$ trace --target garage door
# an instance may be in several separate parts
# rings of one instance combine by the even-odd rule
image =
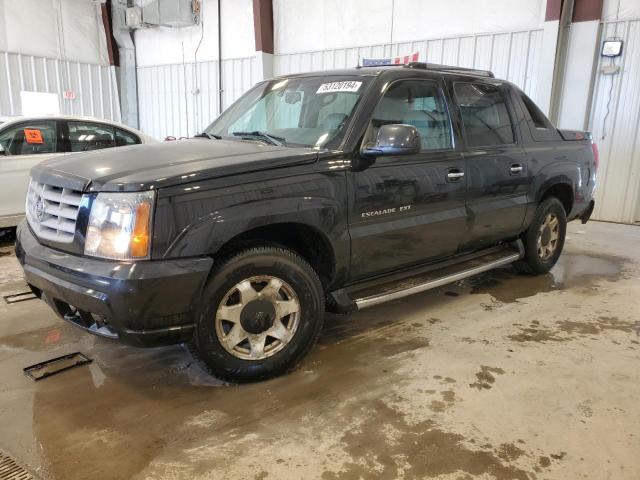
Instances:
[[[615,38],[624,40],[623,54],[616,58],[605,58],[601,57],[595,84],[590,128],[599,147],[601,160],[596,198],[596,207],[593,218],[608,221],[628,223],[640,222],[640,19],[603,23],[602,40]],[[617,65],[620,69],[617,74],[602,74],[602,66]]]

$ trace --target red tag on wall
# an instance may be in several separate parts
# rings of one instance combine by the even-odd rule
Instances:
[[[29,144],[42,144],[44,143],[41,131],[37,129],[24,129],[24,133],[26,142]]]

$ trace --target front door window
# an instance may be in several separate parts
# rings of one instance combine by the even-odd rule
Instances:
[[[422,151],[446,149],[452,148],[452,138],[450,120],[446,105],[436,82],[423,80],[409,80],[396,82],[387,91],[378,104],[372,116],[371,125],[371,139],[375,138],[377,131],[382,125],[391,124],[407,124],[416,127],[420,134]]]

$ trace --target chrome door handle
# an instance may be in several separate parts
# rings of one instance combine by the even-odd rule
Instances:
[[[449,172],[447,175],[448,179],[455,180],[462,178],[465,175],[464,172],[458,172],[452,171],[454,172]]]
[[[510,167],[510,172],[513,174],[518,174],[522,172],[524,168],[522,167],[524,166],[517,164],[515,164]]]

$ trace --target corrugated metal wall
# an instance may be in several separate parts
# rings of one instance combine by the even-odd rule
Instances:
[[[596,207],[593,218],[603,220],[628,223],[640,222],[640,19],[635,20],[603,23],[602,39],[619,38],[624,41],[623,54],[615,59],[601,58],[594,87],[593,104],[590,125],[595,141],[598,145],[601,158],[596,197]],[[601,66],[611,64],[620,65],[620,72],[613,75],[603,75],[600,71]]]
[[[540,60],[542,51],[543,29],[472,35],[389,44],[385,44],[300,53],[278,54],[274,56],[274,70],[277,75],[338,68],[355,67],[361,58],[385,58],[419,52],[421,61],[492,70],[497,77],[511,80],[525,90],[533,99],[537,101],[540,70]]]
[[[141,130],[159,139],[163,139],[167,136],[186,137],[199,133],[218,116],[218,61],[137,67],[138,79],[139,116]],[[227,107],[241,95],[260,80],[257,75],[256,57],[223,60],[222,68],[223,72],[223,109]]]
[[[31,91],[59,94],[60,112],[64,114],[83,115],[120,121],[120,107],[114,67],[55,59],[0,51],[0,115],[18,115],[22,113],[20,91]],[[64,99],[62,93],[67,90],[75,92],[75,99]]]
[[[484,34],[438,39],[311,52],[274,55],[274,75],[356,66],[360,57],[375,58],[408,54],[419,50],[421,60],[493,70],[498,77],[510,79],[519,85],[536,100],[543,30],[527,30],[515,32]],[[191,136],[202,131],[218,114],[217,60],[206,62],[138,67],[138,85],[140,128],[147,133],[160,139],[169,135],[177,137]],[[223,60],[223,108],[227,107],[260,79],[255,57]]]

